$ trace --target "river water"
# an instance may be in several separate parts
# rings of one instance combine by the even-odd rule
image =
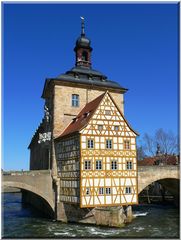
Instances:
[[[179,209],[170,204],[164,205],[141,205],[133,207],[134,213],[136,217],[133,221],[122,228],[118,228],[98,227],[93,225],[73,224],[65,224],[47,219],[36,210],[30,206],[21,203],[21,193],[4,193],[2,200],[2,237],[5,238],[72,238],[168,238],[179,238]]]

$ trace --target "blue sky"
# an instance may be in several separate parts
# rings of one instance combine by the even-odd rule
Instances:
[[[116,81],[129,90],[125,95],[125,116],[133,128],[140,133],[140,138],[146,133],[153,134],[155,130],[161,127],[166,131],[170,130],[176,134],[178,133],[178,104],[179,90],[178,45],[179,41],[178,24],[178,4],[88,4],[18,4],[8,3],[3,5],[3,28],[2,41],[3,45],[2,106],[2,127],[3,169],[29,169],[29,152],[27,148],[34,132],[43,117],[43,109],[44,101],[40,98],[46,77],[55,77],[73,67],[75,63],[74,48],[76,39],[80,34],[80,16],[85,16],[85,28],[86,34],[91,40],[93,49],[92,56],[93,68],[102,72],[110,79]]]

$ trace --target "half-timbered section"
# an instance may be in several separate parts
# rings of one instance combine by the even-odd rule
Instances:
[[[80,154],[80,150],[79,135],[74,134],[76,135],[65,137],[60,139],[56,145],[57,163],[58,174],[60,178],[60,187],[59,200],[62,201],[66,202],[75,203],[79,202],[80,189],[79,184],[79,172]]]
[[[106,92],[87,104],[85,106],[79,114],[72,121],[59,138],[56,140],[58,144],[57,147],[59,149],[58,162],[59,171],[61,178],[61,186],[64,182],[62,172],[67,178],[67,173],[72,182],[70,174],[69,161],[73,147],[76,148],[76,145],[68,148],[68,155],[62,144],[69,146],[69,138],[65,137],[75,135],[76,144],[80,144],[80,156],[77,150],[77,157],[75,163],[79,161],[80,167],[80,207],[111,206],[137,204],[137,173],[136,150],[136,139],[137,133],[131,128],[112,98],[110,94]],[[62,196],[65,196],[65,192],[71,196],[71,191],[64,188],[71,188],[66,186],[61,188],[62,193],[61,197],[62,201],[67,201]],[[80,134],[78,142],[77,138],[78,134]],[[76,193],[79,194],[78,190]]]
[[[81,188],[81,207],[101,206],[112,205],[110,206],[119,205],[128,205],[137,203],[137,173],[136,150],[136,133],[131,128],[112,99],[109,93],[104,94],[98,106],[94,106],[94,113],[86,127],[81,130],[81,180],[80,184]]]

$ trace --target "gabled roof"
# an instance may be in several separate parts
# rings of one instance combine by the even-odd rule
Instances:
[[[58,139],[66,135],[68,135],[72,133],[80,131],[82,128],[86,126],[96,110],[100,103],[106,93],[106,92],[104,93],[92,101],[86,104],[85,106],[76,117],[72,121],[60,136],[57,138],[55,139]]]
[[[88,123],[97,109],[102,100],[107,93],[119,111],[124,120],[130,129],[137,135],[140,135],[135,131],[133,130],[121,112],[119,108],[112,97],[111,96],[107,90],[106,92],[102,94],[92,101],[86,104],[85,106],[80,112],[72,121],[63,132],[61,135],[56,138],[56,140],[57,140],[62,137],[74,133],[78,132],[84,128]]]

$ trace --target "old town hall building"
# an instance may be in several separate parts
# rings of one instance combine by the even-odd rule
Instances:
[[[45,114],[31,141],[29,146],[30,152],[30,170],[46,169],[50,169],[57,187],[58,197],[57,201],[70,204],[75,204],[81,208],[88,208],[106,206],[116,206],[137,204],[138,200],[137,183],[136,137],[138,134],[133,130],[124,116],[124,93],[128,90],[115,82],[110,80],[102,73],[93,69],[91,59],[92,48],[90,40],[86,37],[84,27],[84,19],[82,19],[81,32],[81,36],[77,39],[75,47],[75,67],[63,74],[55,78],[50,78],[46,79],[42,95],[42,97],[45,101]]]

